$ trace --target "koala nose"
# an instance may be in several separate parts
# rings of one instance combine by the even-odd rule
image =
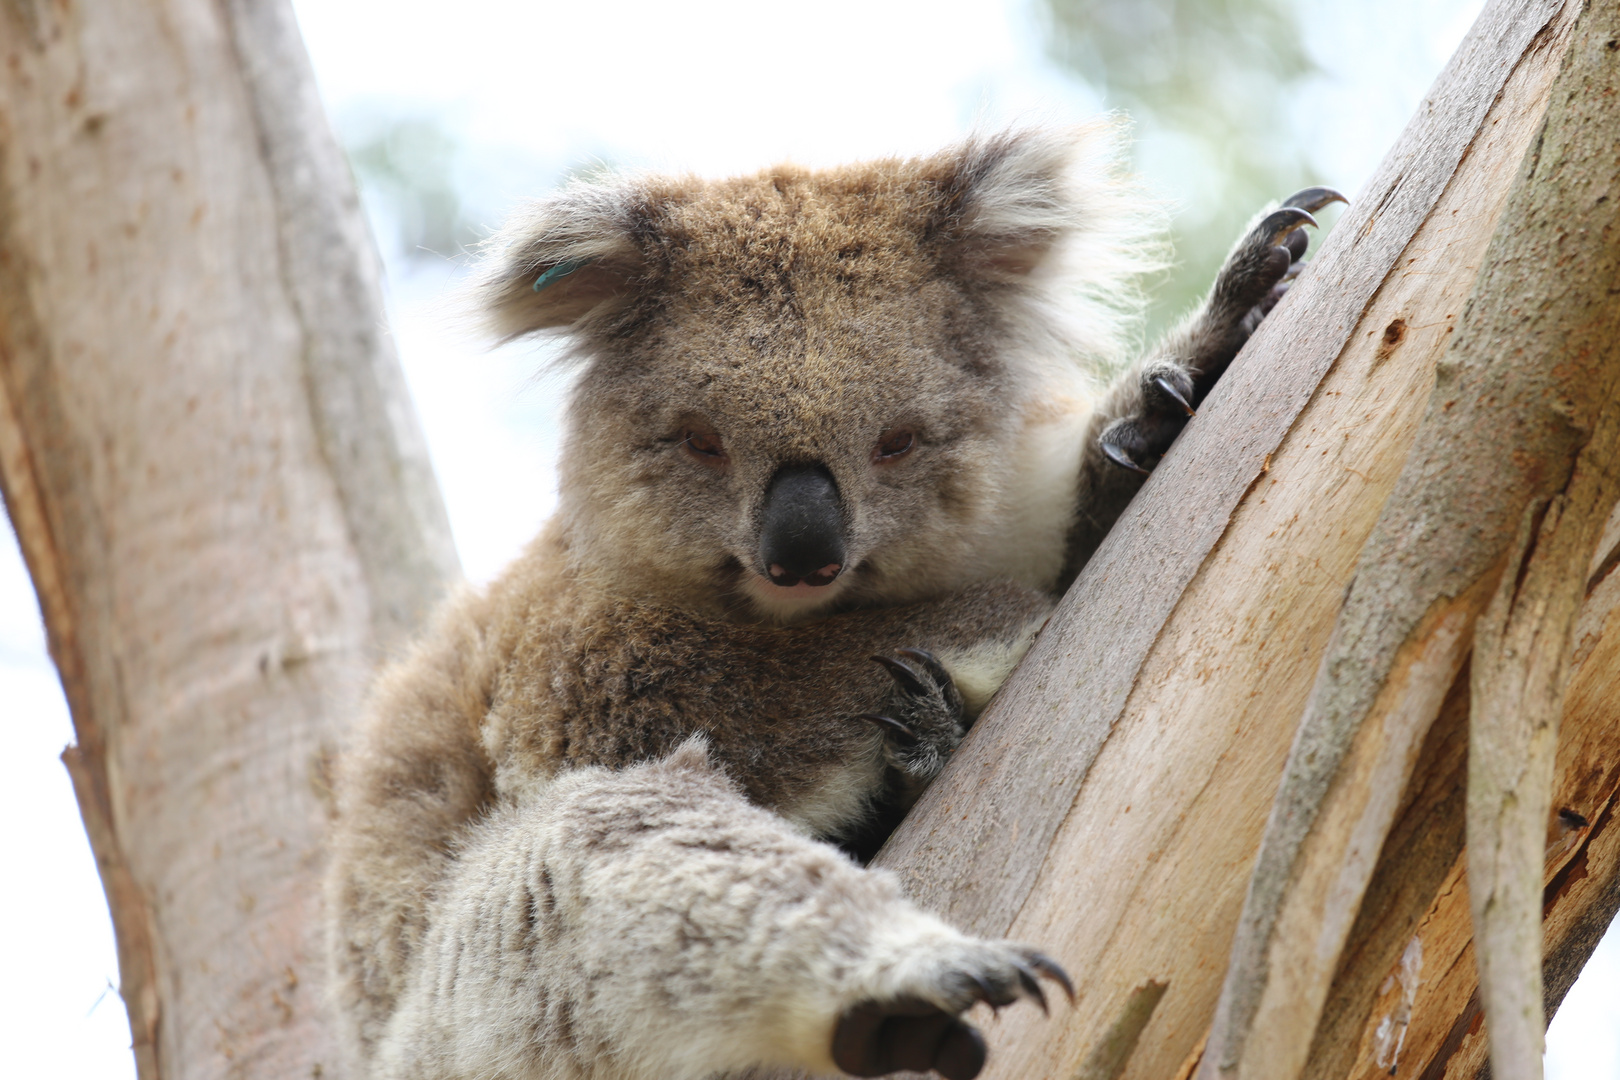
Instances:
[[[773,584],[784,586],[803,584],[819,586],[830,584],[842,570],[845,559],[842,506],[836,482],[822,465],[792,465],[782,467],[772,479],[766,494],[760,520],[759,558]]]

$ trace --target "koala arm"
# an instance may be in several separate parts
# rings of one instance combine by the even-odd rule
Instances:
[[[1159,459],[1263,319],[1279,301],[1303,267],[1308,238],[1302,227],[1316,224],[1310,213],[1344,197],[1334,189],[1317,187],[1294,193],[1278,208],[1258,215],[1231,251],[1206,299],[1113,383],[1094,412],[1086,432],[1078,483],[1076,520],[1070,534],[1060,589],[1066,589],[1099,545]]]
[[[666,755],[693,733],[705,735],[713,757],[757,804],[790,818],[814,836],[839,837],[863,818],[885,777],[881,735],[862,715],[880,713],[912,728],[940,762],[1017,660],[1050,609],[1049,597],[1012,583],[990,583],[903,607],[853,611],[788,626],[732,623],[676,607],[593,596],[589,587],[576,584],[546,607],[556,615],[535,620],[501,676],[481,734],[502,794],[517,794],[530,784],[547,784],[557,768],[615,767]],[[874,659],[908,647],[928,650],[941,659],[961,693],[954,710],[932,693],[909,694]]]
[[[542,543],[488,590],[453,601],[418,647],[382,675],[341,773],[327,899],[332,986],[358,1054],[378,1076],[414,1076],[412,1059],[434,1047],[445,1062],[481,1052],[466,1028],[418,1038],[412,1032],[485,1007],[476,971],[449,988],[434,980],[529,883],[506,875],[507,859],[541,859],[553,881],[584,874],[564,914],[570,927],[599,925],[599,918],[650,924],[719,890],[743,914],[755,907],[769,928],[785,902],[764,884],[809,865],[856,870],[840,853],[807,837],[836,834],[867,815],[883,766],[876,732],[854,714],[882,705],[890,679],[868,656],[912,642],[936,649],[967,648],[959,668],[997,675],[979,653],[1017,651],[1024,627],[1048,609],[1044,596],[1013,586],[987,586],[910,608],[858,613],[800,627],[742,627],[643,604],[592,606],[573,586],[541,576],[561,562]],[[693,732],[705,733],[725,799],[680,804],[697,786],[666,783],[651,795],[635,762],[667,757]],[[568,956],[544,936],[477,938],[477,969],[498,980],[517,970],[557,980]],[[794,838],[787,846],[737,847],[752,859],[711,880],[704,835],[766,821],[766,836]],[[753,960],[727,960],[748,941],[672,932],[663,960],[701,970],[705,964],[752,971]],[[520,1013],[545,1061],[591,1058],[590,1046],[548,1029],[543,1000],[533,998],[488,1031],[507,1031]],[[607,836],[598,809],[562,799],[569,791],[615,791],[620,780],[631,787],[604,799],[631,816],[609,817],[624,843]],[[563,1021],[581,1030],[614,997],[572,997]],[[740,1012],[751,1039],[776,1038],[793,1017]],[[641,841],[664,845],[648,857],[676,876],[641,890]],[[619,956],[606,967],[635,972],[639,953],[613,954],[599,934],[590,938],[590,956]],[[684,834],[642,825],[656,810],[691,825]],[[701,1025],[715,1041],[742,1038],[711,1018]],[[942,1023],[936,1008],[914,1023]],[[563,1072],[513,1075],[619,1075]],[[746,979],[729,992],[748,996]],[[778,978],[761,967],[762,986]]]
[[[416,968],[377,1054],[377,1080],[470,1076],[554,1080],[688,1080],[764,1065],[871,1076],[907,1067],[967,1078],[983,1063],[983,1040],[955,1017],[979,999],[1003,1005],[1023,996],[1041,999],[1036,973],[1067,983],[1053,963],[1023,947],[968,938],[907,903],[890,874],[862,869],[827,845],[808,839],[778,816],[753,805],[709,759],[703,739],[693,738],[662,760],[621,770],[577,769],[493,812],[471,832],[438,895]]]

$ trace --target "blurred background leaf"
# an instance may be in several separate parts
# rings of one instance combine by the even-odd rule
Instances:
[[[1181,187],[1181,203],[1172,234],[1179,266],[1155,291],[1150,324],[1158,328],[1196,302],[1246,221],[1264,205],[1310,183],[1332,182],[1312,175],[1304,141],[1295,133],[1287,103],[1307,80],[1322,73],[1300,33],[1299,5],[1280,0],[1040,0],[1047,53],[1060,66],[1095,89],[1108,108],[1124,110],[1134,120],[1138,154],[1149,172],[1196,178]]]
[[[480,229],[464,215],[461,191],[455,174],[460,148],[444,117],[433,112],[404,110],[377,102],[368,108],[352,109],[341,128],[345,148],[380,243],[393,245],[392,257],[453,257],[480,239]]]

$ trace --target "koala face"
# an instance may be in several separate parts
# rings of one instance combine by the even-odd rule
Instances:
[[[907,594],[903,581],[948,576],[968,553],[962,541],[990,508],[1018,449],[1009,373],[980,365],[949,328],[965,301],[946,283],[925,283],[878,299],[844,295],[800,313],[752,298],[716,304],[736,270],[724,262],[711,287],[671,302],[628,354],[587,368],[576,389],[562,488],[591,495],[577,510],[596,537],[639,577],[663,575],[783,618],[845,602]]]
[[[1045,302],[1055,250],[1085,219],[1062,182],[1073,142],[1028,134],[975,142],[926,160],[881,162],[821,173],[786,167],[723,183],[648,177],[566,191],[507,230],[482,284],[493,323],[506,337],[553,327],[571,332],[580,363],[561,468],[561,506],[575,559],[624,590],[741,615],[786,620],[832,609],[912,600],[1000,576],[1046,586],[1059,571],[1086,406],[1072,338]]]

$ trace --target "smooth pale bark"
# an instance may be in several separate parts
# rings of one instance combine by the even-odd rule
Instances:
[[[1352,718],[1316,744],[1331,760],[1280,811],[1311,874],[1301,889],[1285,856],[1263,888],[1304,904],[1239,926],[1247,885],[1290,743],[1305,710],[1364,547],[1402,471],[1434,380],[1526,151],[1539,128],[1578,4],[1491,4],[1366,192],[1361,193],[1289,300],[1266,323],[1089,566],[1020,670],[882,856],[923,900],[978,930],[1041,943],[1081,975],[1082,1003],[1047,1023],[1013,1009],[993,1024],[990,1076],[1074,1075],[1131,1013],[1134,992],[1149,981],[1167,986],[1122,1075],[1163,1078],[1218,1062],[1201,1051],[1239,929],[1260,945],[1239,983],[1254,994],[1228,1013],[1225,1033],[1260,1031],[1256,1047],[1283,1077],[1302,1069],[1345,941],[1431,725],[1469,652],[1471,620],[1491,600],[1494,574],[1446,604],[1415,606],[1405,625],[1421,646],[1402,653],[1373,602],[1362,611],[1388,639],[1372,651],[1385,667],[1329,704]],[[1266,967],[1273,939],[1292,947],[1294,967]],[[1311,834],[1311,815],[1332,791],[1327,836]],[[1520,520],[1517,507],[1507,519],[1503,549]],[[1387,722],[1359,723],[1371,705]]]
[[[0,125],[0,485],[32,575],[77,733],[67,760],[110,903],[140,1076],[332,1076],[335,1064],[322,1003],[318,905],[326,766],[380,651],[403,636],[456,572],[448,528],[383,321],[376,267],[350,177],[323,118],[287,3],[183,0],[74,5],[19,0],[0,9]]]

